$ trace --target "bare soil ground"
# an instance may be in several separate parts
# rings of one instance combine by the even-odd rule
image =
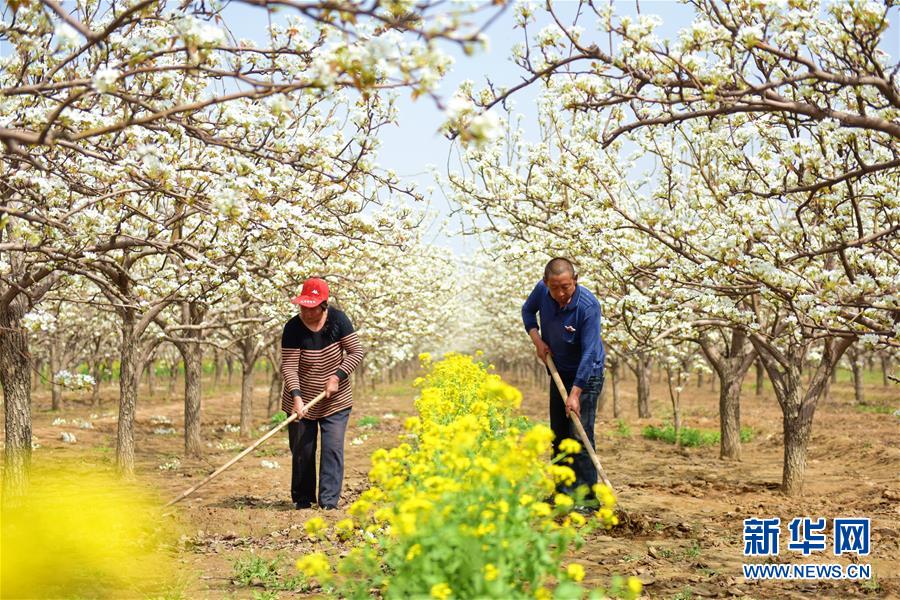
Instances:
[[[622,426],[612,420],[610,391],[597,428],[599,456],[618,493],[623,519],[618,529],[593,534],[574,556],[586,566],[589,584],[604,586],[614,574],[640,576],[647,597],[683,599],[703,597],[792,598],[900,597],[900,417],[854,405],[851,384],[839,382],[816,412],[804,494],[794,499],[779,494],[782,454],[780,411],[770,389],[757,397],[748,383],[743,394],[742,421],[754,429],[754,439],[743,446],[743,462],[719,461],[717,446],[682,449],[640,436],[643,426],[661,424],[671,413],[664,383],[653,383],[653,419],[637,419],[633,381],[621,382]],[[285,432],[178,505],[175,515],[183,531],[178,559],[183,565],[181,581],[173,583],[173,594],[192,598],[303,597],[309,593],[274,589],[291,574],[293,561],[313,547],[302,535],[302,522],[317,514],[332,522],[346,516],[345,509],[366,488],[370,454],[377,448],[394,446],[404,418],[414,413],[414,389],[406,383],[356,391],[355,405],[347,435],[345,486],[339,511],[293,510],[289,496],[290,458]],[[783,548],[777,562],[849,563],[826,550],[807,557],[786,550],[787,522],[797,517],[864,516],[872,518],[872,553],[855,562],[872,564],[873,579],[865,582],[747,582],[742,577],[742,520],[748,517],[781,517]],[[235,455],[246,441],[230,430],[239,420],[239,392],[236,385],[205,390],[203,405],[203,440],[207,446],[203,459],[183,458],[182,407],[178,394],[159,390],[151,397],[142,385],[137,414],[137,474],[165,498],[174,497]],[[34,433],[41,447],[34,452],[35,462],[71,455],[105,464],[114,461],[116,420],[115,387],[104,388],[104,402],[98,410],[71,393],[63,413],[50,412],[47,392],[35,392]],[[718,394],[706,383],[699,389],[692,383],[682,392],[683,420],[690,427],[716,430]],[[274,579],[248,586],[237,584],[235,562],[254,555],[282,561]],[[524,393],[523,412],[537,419],[546,419],[546,389],[518,381]],[[899,390],[872,383],[866,387],[867,405],[900,408]],[[257,437],[267,428],[263,386],[258,387],[256,413]],[[85,430],[72,425],[51,425],[55,418],[91,420],[95,429]],[[157,434],[153,416],[169,417],[176,434]],[[58,439],[62,430],[76,434],[74,446]],[[364,416],[377,417],[379,423],[367,429],[358,422]],[[160,468],[178,457],[180,465],[170,469]],[[278,469],[261,466],[263,460],[278,462]]]

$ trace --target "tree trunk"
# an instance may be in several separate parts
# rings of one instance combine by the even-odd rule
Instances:
[[[127,312],[123,317],[122,330],[122,344],[120,350],[120,393],[116,456],[117,469],[120,474],[127,477],[134,476],[134,425],[136,409],[136,399],[138,391],[140,362],[137,357],[136,345],[138,341],[135,332],[135,316]]]
[[[883,384],[884,387],[888,387],[890,383],[888,376],[890,369],[890,361],[888,357],[883,353],[880,357],[880,362]]]
[[[155,394],[155,390],[156,370],[155,361],[151,359],[148,363],[146,368],[147,374],[148,394],[151,398]]]
[[[619,392],[619,366],[616,362],[611,369],[613,405],[613,414],[614,418],[620,418],[621,414]]]
[[[855,400],[856,404],[865,404],[863,381],[863,362],[858,351],[850,352],[851,365],[854,387]]]
[[[681,447],[680,433],[681,429],[680,398],[680,390],[682,375],[679,371],[676,385],[673,385],[671,369],[667,364],[666,371],[667,383],[671,400],[673,415],[673,422],[675,446],[677,448]]]
[[[56,341],[52,340],[50,344],[49,356],[51,391],[51,409],[54,411],[60,411],[62,407],[62,386],[57,379],[56,375],[61,369],[59,362],[58,350]]]
[[[231,356],[227,356],[225,360],[227,372],[227,383],[230,387],[232,383],[233,367],[233,359]]]
[[[240,432],[240,437],[249,437],[252,433],[252,405],[253,383],[253,368],[255,364],[255,359],[250,364],[242,363],[241,384]]]
[[[219,386],[221,378],[222,368],[222,362],[220,352],[217,347],[214,351],[214,356],[213,360],[214,364],[214,385]]]
[[[92,377],[95,379],[92,387],[92,407],[96,408],[100,406],[100,384],[101,370],[99,361],[94,361],[91,366],[92,370]]]
[[[764,386],[764,367],[761,361],[757,360],[755,365],[756,375],[755,388],[755,392],[756,396],[761,396],[763,392]]]
[[[702,388],[703,382],[703,372],[698,370],[697,375],[697,387],[698,389]]]
[[[184,425],[184,447],[186,455],[198,457],[202,454],[201,431],[201,397],[202,351],[198,344],[190,344],[186,343],[180,345],[185,367]]]
[[[817,404],[825,388],[825,383],[846,349],[853,343],[854,338],[825,338],[822,358],[815,370],[805,394],[801,392],[802,376],[800,366],[807,353],[809,343],[792,345],[787,352],[772,353],[758,337],[753,337],[753,343],[762,358],[783,414],[784,456],[782,483],[782,492],[789,496],[801,494],[806,465],[807,452],[813,418]]]
[[[798,373],[796,379],[796,386],[788,396],[785,402],[786,407],[783,418],[784,450],[784,462],[783,467],[782,490],[787,496],[795,496],[801,494],[806,466],[807,449],[811,431],[812,418],[815,406],[807,407],[802,407],[799,397],[800,378]]]
[[[740,414],[740,401],[741,387],[744,374],[730,373],[726,381],[722,381],[720,387],[719,409],[720,415],[720,459],[741,461],[741,448],[740,431],[741,427]]]
[[[168,393],[170,397],[174,394],[177,380],[178,372],[179,361],[173,361],[171,362],[168,385]]]
[[[636,371],[637,381],[637,396],[638,414],[639,418],[651,418],[650,400],[650,386],[649,359],[646,359],[642,353],[639,353],[637,357],[637,367]]]
[[[0,308],[0,383],[2,383],[5,408],[5,441],[3,483],[3,505],[24,494],[28,481],[28,471],[30,467],[32,446],[31,379],[30,358],[27,331],[21,327],[20,321],[25,311],[24,303],[19,299],[15,299],[7,309]]]
[[[270,376],[270,383],[268,403],[268,409],[267,411],[270,416],[276,413],[279,409],[282,390],[282,378],[279,370],[273,369]]]

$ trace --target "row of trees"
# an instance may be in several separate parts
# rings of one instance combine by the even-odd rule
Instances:
[[[472,6],[442,7],[440,2],[374,4],[270,2],[258,17],[269,26],[255,39],[239,39],[232,31],[241,19],[240,2],[222,5],[144,0],[127,4],[78,0],[73,7],[47,2],[10,2],[4,10],[0,40],[7,49],[0,72],[3,119],[0,189],[0,378],[6,403],[4,493],[24,487],[31,450],[31,356],[28,324],[69,327],[66,316],[77,302],[82,334],[93,335],[94,355],[108,350],[110,337],[115,336],[120,389],[116,461],[121,472],[131,474],[134,463],[134,419],[139,375],[152,350],[164,341],[175,345],[185,364],[185,447],[190,453],[199,450],[200,366],[204,348],[212,344],[234,353],[244,367],[246,391],[254,362],[271,349],[274,333],[302,279],[315,274],[329,277],[343,306],[356,317],[370,351],[369,368],[380,369],[408,356],[419,334],[433,331],[429,321],[418,323],[413,300],[449,307],[448,256],[419,242],[418,226],[425,215],[409,207],[420,195],[375,164],[379,130],[396,120],[396,90],[430,95],[450,62],[437,43],[477,46],[483,37],[467,20]]]
[[[900,199],[900,149],[898,68],[882,50],[889,6],[868,2],[823,3],[801,0],[784,9],[774,4],[693,0],[694,22],[669,40],[655,34],[661,20],[648,14],[614,15],[611,5],[582,2],[568,23],[549,5],[540,17],[551,24],[534,34],[535,7],[516,8],[525,39],[513,56],[523,71],[523,82],[513,87],[463,85],[458,94],[473,107],[496,110],[526,85],[540,86],[536,141],[530,141],[521,122],[508,113],[500,144],[460,147],[462,167],[447,180],[460,207],[472,217],[471,231],[492,236],[492,254],[513,273],[539,256],[571,256],[590,278],[605,310],[605,337],[614,367],[629,367],[638,377],[639,415],[649,416],[647,366],[656,360],[678,380],[700,351],[720,381],[721,457],[740,460],[740,387],[755,362],[764,366],[783,413],[784,457],[782,488],[787,495],[801,492],[813,415],[840,360],[851,347],[859,353],[893,351],[900,345]]]

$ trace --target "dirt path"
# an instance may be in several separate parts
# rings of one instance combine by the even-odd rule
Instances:
[[[780,410],[770,392],[758,398],[748,386],[742,403],[742,423],[753,428],[755,438],[744,446],[744,461],[735,464],[719,461],[717,446],[676,451],[673,446],[640,437],[643,426],[662,423],[668,413],[661,384],[654,385],[654,419],[637,419],[632,382],[622,382],[623,428],[611,422],[609,402],[598,427],[598,454],[617,490],[624,514],[623,525],[608,534],[593,534],[575,557],[587,566],[589,584],[605,585],[612,574],[637,575],[644,581],[646,597],[686,599],[704,597],[794,598],[900,597],[900,419],[890,414],[863,412],[852,404],[852,386],[838,383],[829,402],[821,404],[816,414],[804,496],[790,500],[778,493],[782,459]],[[264,587],[235,585],[236,561],[255,556],[282,561],[269,582],[269,592],[293,573],[291,563],[312,547],[301,534],[303,521],[318,513],[330,521],[346,517],[344,510],[367,485],[368,456],[378,447],[393,445],[405,417],[413,414],[413,389],[405,384],[358,391],[347,437],[345,488],[339,511],[293,510],[289,497],[290,459],[285,432],[179,505],[176,517],[184,532],[180,544],[183,581],[173,583],[173,595],[189,598],[260,598]],[[796,517],[868,516],[872,518],[872,553],[858,562],[871,563],[875,578],[868,582],[747,583],[742,576],[742,519],[778,516],[784,524]],[[137,470],[140,477],[159,489],[164,499],[174,497],[233,456],[242,445],[235,430],[240,396],[235,390],[205,392],[203,434],[207,447],[203,460],[182,458],[181,400],[161,394],[152,399],[140,396],[137,417]],[[36,461],[76,454],[102,463],[114,460],[115,429],[114,390],[110,389],[100,411],[72,401],[62,414],[48,412],[49,399],[42,394],[35,395]],[[707,429],[717,429],[717,394],[704,385],[703,389],[688,387],[683,395],[685,425]],[[780,562],[849,563],[826,550],[806,558],[786,550],[787,528],[783,526]],[[524,412],[538,419],[546,418],[546,392],[524,385]],[[873,385],[866,389],[869,402],[900,404],[894,390]],[[74,433],[79,441],[72,446],[57,439],[62,430]],[[91,421],[95,429],[85,430],[68,422],[74,417]],[[255,412],[257,424],[265,431],[265,411],[260,405]],[[368,427],[359,422],[364,417],[374,417],[378,423]],[[296,592],[278,592],[283,597],[303,596]],[[66,418],[67,424],[52,425],[55,418]],[[276,462],[277,468],[264,468],[263,461]],[[168,427],[179,433],[162,433]]]

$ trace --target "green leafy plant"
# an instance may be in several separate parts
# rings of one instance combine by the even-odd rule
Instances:
[[[682,446],[689,447],[707,446],[718,444],[720,440],[720,432],[711,430],[704,430],[687,427],[682,427],[679,432],[680,441]],[[675,444],[675,432],[672,424],[668,423],[661,427],[649,425],[642,430],[642,436],[647,439],[663,441],[671,444]],[[752,440],[755,434],[754,430],[750,427],[741,427],[740,436],[741,442],[746,443]]]
[[[616,419],[616,426],[613,432],[616,435],[622,437],[631,437],[631,428],[625,421],[621,419]]]
[[[358,420],[357,425],[360,428],[370,429],[378,426],[380,422],[379,418],[372,415],[368,415],[363,417]]]
[[[279,572],[284,561],[281,555],[272,559],[266,559],[254,553],[246,556],[240,557],[233,561],[233,578],[236,583],[245,586],[261,585],[266,591],[306,591],[309,587],[304,576],[300,574],[288,576],[283,578]],[[263,596],[263,598],[278,596]]]

